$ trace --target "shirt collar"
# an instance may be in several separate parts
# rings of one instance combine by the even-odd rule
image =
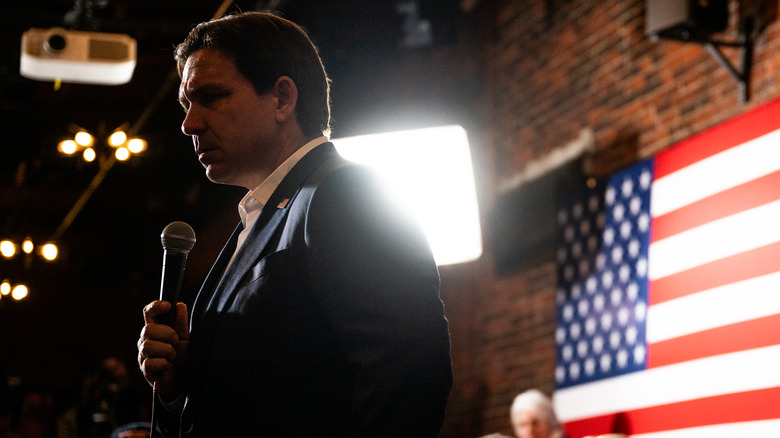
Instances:
[[[328,141],[327,137],[322,136],[308,142],[297,150],[257,187],[253,190],[248,192],[239,203],[238,209],[241,220],[245,228],[247,227],[247,218],[254,213],[259,213],[270,197],[284,178],[303,156],[316,147]]]

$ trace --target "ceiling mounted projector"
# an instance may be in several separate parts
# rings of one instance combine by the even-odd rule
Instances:
[[[125,34],[76,31],[55,27],[50,29],[31,28],[22,35],[20,73],[24,77],[36,80],[87,84],[118,85],[130,82],[136,63],[136,40]]]

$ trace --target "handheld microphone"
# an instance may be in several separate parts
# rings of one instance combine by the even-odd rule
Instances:
[[[194,245],[196,240],[194,231],[191,226],[184,222],[177,221],[171,223],[164,228],[161,235],[161,241],[164,251],[160,295],[160,300],[171,303],[171,310],[164,314],[159,315],[160,322],[172,326],[175,319],[175,308],[179,298],[179,293],[183,277],[187,256]]]

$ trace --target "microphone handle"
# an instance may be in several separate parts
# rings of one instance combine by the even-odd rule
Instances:
[[[160,295],[160,300],[169,302],[172,306],[170,311],[164,314],[159,315],[158,321],[171,327],[175,319],[175,309],[179,299],[179,294],[182,282],[187,257],[187,253],[164,250]]]

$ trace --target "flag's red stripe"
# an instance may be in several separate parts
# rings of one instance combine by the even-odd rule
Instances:
[[[780,170],[752,181],[740,185],[708,197],[666,214],[653,218],[652,241],[657,241],[712,221],[732,215],[780,199]],[[703,180],[702,185],[707,183]]]
[[[585,436],[609,433],[640,434],[686,428],[737,422],[765,420],[777,418],[779,409],[777,401],[780,397],[780,388],[772,388],[718,396],[617,413],[565,423],[565,430],[569,438],[581,438]]]
[[[662,278],[651,281],[649,300],[651,304],[658,304],[687,295],[720,286],[780,271],[780,241],[756,249],[737,254]]]
[[[780,128],[778,117],[780,113],[780,99],[755,110],[737,117],[692,137],[677,144],[673,147],[659,153],[655,162],[655,177],[659,178],[710,156],[768,133]]]
[[[778,343],[778,333],[780,333],[780,315],[772,315],[751,320],[732,324],[655,343],[648,345],[647,367],[652,368],[722,354],[774,345]],[[780,407],[777,412],[780,416]]]

